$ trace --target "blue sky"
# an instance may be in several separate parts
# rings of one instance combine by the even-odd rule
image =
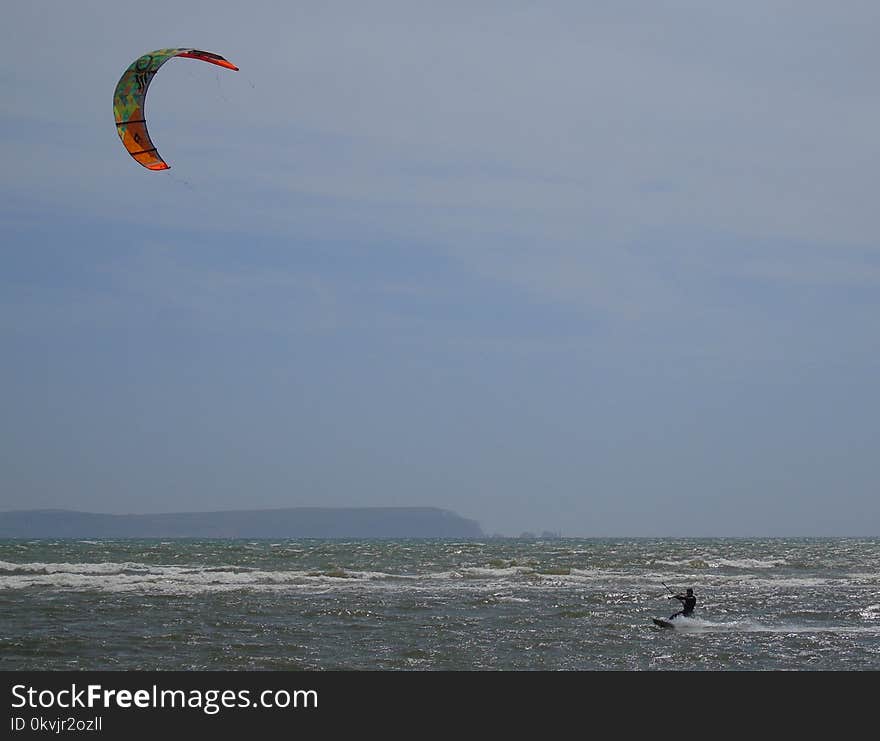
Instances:
[[[880,6],[867,2],[553,2],[151,2],[148,18],[119,3],[36,1],[7,8],[0,36],[8,60],[0,76],[0,258],[0,509],[55,507],[120,513],[298,506],[438,505],[478,520],[487,533],[553,530],[568,535],[880,535],[880,262],[878,45]],[[171,59],[155,78],[146,104],[150,133],[172,170],[148,173],[125,154],[112,125],[112,88],[130,61],[152,49],[188,45],[221,54],[241,67],[237,73],[191,60]]]

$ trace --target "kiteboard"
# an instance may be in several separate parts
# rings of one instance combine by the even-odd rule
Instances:
[[[662,628],[673,628],[675,627],[673,623],[667,620],[660,619],[656,618],[652,618],[654,624]]]

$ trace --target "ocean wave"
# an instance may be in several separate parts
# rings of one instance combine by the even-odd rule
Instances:
[[[527,569],[463,569],[417,574],[400,574],[371,570],[356,570],[335,566],[318,569],[290,569],[264,570],[234,566],[161,565],[130,563],[34,563],[14,564],[0,561],[0,590],[47,588],[83,591],[184,593],[235,590],[254,590],[258,591],[302,587],[369,588],[372,584],[386,589],[415,583],[452,585],[463,582],[494,584],[514,581],[524,573],[535,573]]]
[[[45,563],[41,562],[29,563],[15,563],[0,561],[0,576],[7,574],[38,573],[47,574],[62,573],[85,574],[107,574],[141,572],[147,572],[154,567],[146,564],[131,562],[116,563],[112,562],[88,563]]]
[[[866,620],[880,620],[880,604],[871,604],[859,611],[860,617]]]
[[[293,564],[280,559],[270,564],[243,565],[216,563],[158,564],[133,561],[81,562],[0,562],[0,589],[52,588],[109,591],[156,591],[164,593],[237,589],[263,590],[308,587],[331,587],[335,589],[401,589],[421,587],[447,591],[457,589],[566,589],[583,593],[625,593],[635,600],[668,597],[662,582],[671,583],[676,589],[694,586],[701,603],[723,594],[726,601],[735,592],[765,593],[768,597],[808,590],[838,589],[843,585],[874,588],[880,585],[880,575],[876,572],[809,574],[772,570],[767,559],[753,561],[762,564],[761,570],[730,571],[708,570],[697,575],[690,571],[670,576],[672,569],[651,571],[568,566],[554,563],[534,563],[514,565],[493,561],[488,565],[461,565],[450,568],[436,564],[423,564],[420,569],[411,573],[391,569],[354,567],[350,564],[327,564],[311,567],[299,561]],[[867,613],[874,616],[873,608],[866,608]]]
[[[750,570],[774,569],[789,565],[785,558],[728,558],[703,555],[704,556],[689,557],[678,559],[653,559],[647,565],[654,566],[660,565],[675,568],[710,569],[739,569]]]

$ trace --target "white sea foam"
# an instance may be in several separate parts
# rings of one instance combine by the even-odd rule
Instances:
[[[496,595],[497,600],[502,603],[527,603],[531,601],[528,598],[509,595]]]
[[[158,564],[128,561],[109,562],[37,562],[17,563],[0,560],[0,590],[36,588],[117,592],[193,593],[239,589],[261,591],[310,588],[317,589],[404,590],[409,588],[490,592],[496,590],[507,592],[513,587],[520,592],[547,589],[562,589],[621,593],[629,599],[659,599],[666,594],[660,582],[671,580],[666,572],[635,573],[631,571],[546,565],[470,566],[417,573],[391,573],[376,569],[359,570],[334,566],[267,569],[233,564]],[[872,572],[823,576],[785,573],[723,573],[715,571],[704,574],[694,583],[702,606],[722,594],[725,601],[738,591],[777,593],[836,588],[841,584],[872,587],[880,583],[880,574]],[[880,607],[870,604],[861,613],[865,620],[880,621]],[[695,580],[688,576],[688,586]]]
[[[40,562],[19,564],[7,562],[0,562],[0,577],[5,573],[17,573],[28,572],[49,574],[60,573],[83,574],[110,574],[130,572],[146,573],[162,567],[140,563],[130,562],[117,563],[113,562],[87,563],[46,563]]]
[[[660,565],[667,566],[677,569],[683,568],[688,569],[718,569],[722,568],[739,569],[774,569],[788,564],[787,560],[783,558],[768,558],[764,559],[752,558],[731,558],[717,557],[705,554],[701,554],[678,559],[653,559],[647,564],[654,566]]]
[[[719,568],[726,567],[731,568],[754,569],[771,569],[786,565],[787,561],[783,558],[756,559],[752,558],[733,559],[719,558],[718,560],[709,558],[709,562],[710,568]]]
[[[880,620],[880,604],[873,604],[865,607],[859,613],[862,618],[866,620]]]
[[[861,626],[825,625],[789,623],[777,624],[765,623],[750,619],[727,621],[715,621],[694,617],[678,617],[673,621],[677,631],[695,633],[727,633],[731,632],[742,633],[799,634],[821,633],[856,634],[873,634],[880,635],[880,626]]]
[[[687,632],[698,632],[702,633],[713,632],[760,632],[766,630],[763,626],[751,620],[718,621],[708,620],[703,618],[691,616],[692,617],[679,617],[674,620],[676,630]]]
[[[836,625],[821,625],[795,624],[787,623],[789,624],[771,625],[761,625],[750,632],[762,632],[784,634],[823,633],[846,634],[859,634],[880,635],[880,626]]]
[[[381,571],[358,571],[339,568],[298,570],[262,570],[232,566],[162,565],[130,563],[33,563],[15,564],[3,561],[0,565],[0,590],[47,588],[70,590],[116,592],[187,593],[238,590],[266,591],[308,587],[319,588],[330,586],[336,589],[364,589],[373,584],[389,589],[416,582],[450,584],[472,579],[482,584],[504,581],[503,574],[496,570],[456,571],[428,574],[392,574]]]

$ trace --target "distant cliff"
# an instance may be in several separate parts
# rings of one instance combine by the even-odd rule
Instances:
[[[60,510],[37,510],[0,512],[0,538],[479,538],[485,537],[478,523],[443,509],[427,507],[316,508],[303,507],[280,509],[126,515],[99,514]]]

